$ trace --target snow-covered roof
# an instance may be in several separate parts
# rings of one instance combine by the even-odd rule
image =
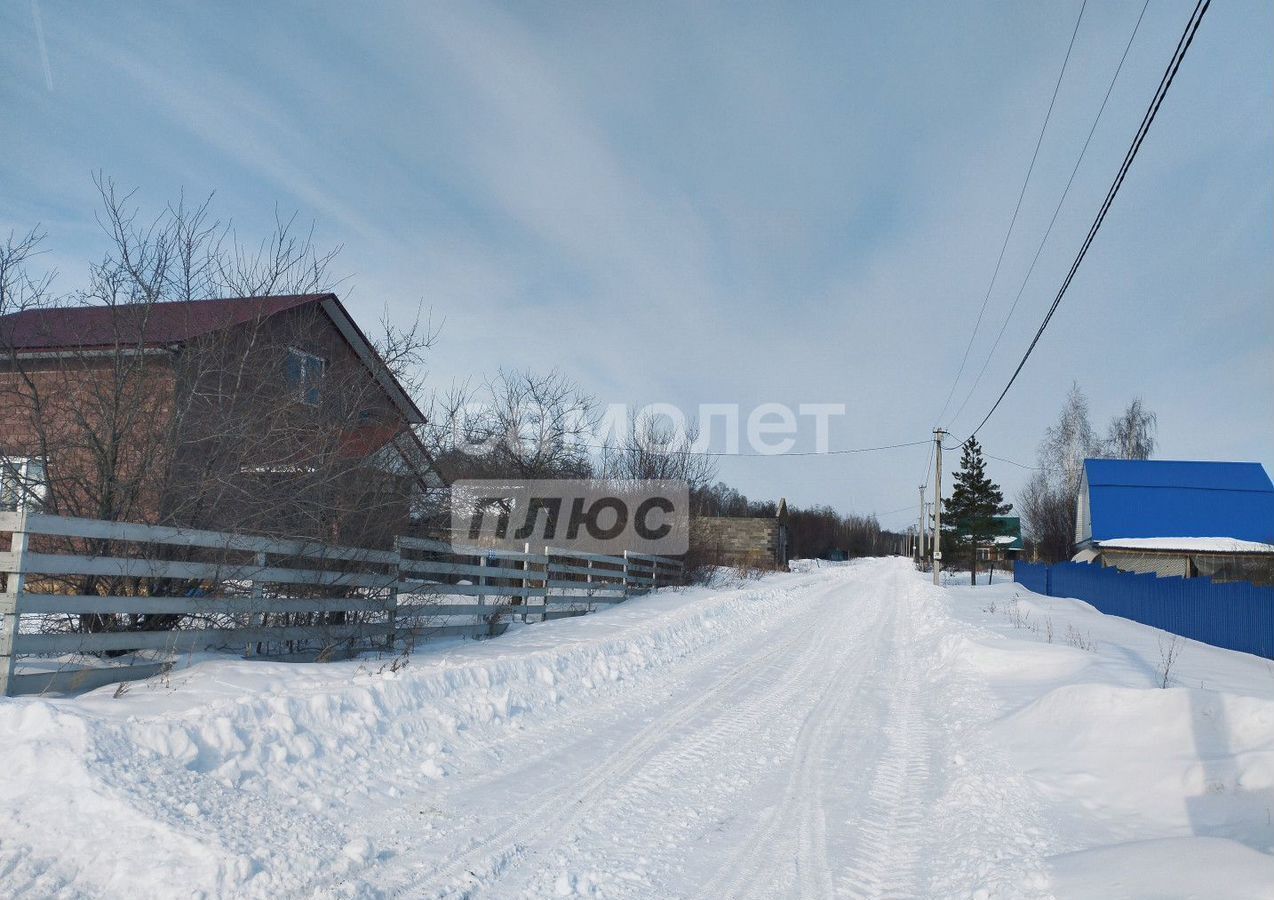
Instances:
[[[1160,550],[1195,552],[1242,553],[1274,553],[1274,544],[1251,541],[1227,537],[1156,537],[1152,538],[1117,538],[1097,542],[1103,549]]]

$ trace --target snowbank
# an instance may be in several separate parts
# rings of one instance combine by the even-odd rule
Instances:
[[[1194,837],[1132,842],[1059,856],[1054,862],[1052,890],[1060,898],[1099,898],[1103,900],[1200,900],[1270,900],[1272,889],[1270,857],[1235,842],[1216,838]]]
[[[996,735],[1011,742],[1011,754],[1020,768],[1045,785],[1048,793],[1092,822],[1108,822],[1114,831],[1140,835],[1170,836],[1186,833],[1220,835],[1251,841],[1263,850],[1274,850],[1274,838],[1269,829],[1269,814],[1274,804],[1274,701],[1185,688],[1156,689],[1120,687],[1103,684],[1071,684],[1055,689],[998,724]]]
[[[959,665],[982,674],[999,698],[1000,715],[988,732],[1047,805],[1047,817],[1056,836],[1050,865],[1051,891],[1059,898],[1274,898],[1274,662],[1174,637],[1128,620],[1105,616],[1081,601],[1039,596],[1013,584],[950,589],[945,593],[952,614],[980,628],[984,638],[950,638],[945,650]]]
[[[563,716],[681,659],[751,631],[760,622],[793,614],[790,591],[771,585],[722,591],[662,591],[599,613],[518,629],[497,640],[422,650],[395,672],[391,660],[306,664],[205,660],[168,678],[135,686],[116,699],[113,686],[76,699],[0,699],[0,822],[0,877],[7,893],[55,894],[72,885],[70,893],[170,897],[176,884],[197,885],[217,895],[271,895],[316,880],[336,886],[343,874],[376,858],[379,851],[344,831],[349,805],[392,801],[405,785],[499,764],[484,751],[487,735],[518,727],[523,718]],[[332,845],[347,849],[333,858]],[[284,834],[289,846],[273,845]]]
[[[583,895],[648,897],[777,893],[1006,898],[1274,897],[1274,663],[1172,637],[1073,600],[1036,596],[1011,583],[936,588],[901,560],[866,560],[844,565],[797,564],[798,572],[680,592],[659,592],[586,617],[516,628],[495,641],[427,645],[410,658],[293,665],[206,657],[167,678],[72,699],[0,700],[0,884],[13,896],[309,896],[452,895],[484,890],[503,896]]]

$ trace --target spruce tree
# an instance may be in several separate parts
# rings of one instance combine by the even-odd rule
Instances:
[[[1013,505],[1004,503],[1001,489],[987,477],[981,446],[972,438],[963,446],[960,470],[954,474],[954,486],[951,498],[943,501],[944,533],[958,546],[967,546],[970,554],[971,582],[976,585],[978,547],[1000,533],[1001,529],[994,517],[1007,514]]]

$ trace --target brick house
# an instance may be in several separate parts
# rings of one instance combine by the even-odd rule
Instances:
[[[0,317],[0,507],[42,508],[58,514],[378,542],[407,523],[414,498],[436,482],[413,428],[426,419],[334,293],[34,309]]]

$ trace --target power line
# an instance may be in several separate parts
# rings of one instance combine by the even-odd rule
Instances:
[[[667,455],[679,455],[724,458],[743,457],[748,458],[798,456],[825,456],[854,454],[883,451],[911,447],[932,442],[928,440],[919,440],[885,445],[824,450],[788,451],[772,453],[746,453],[726,451],[720,451],[643,447],[641,451]],[[626,448],[621,445],[594,444],[580,441],[566,441],[571,447],[605,451],[623,452]],[[454,431],[458,429],[432,423],[420,423],[419,427],[432,428],[439,431]],[[494,432],[488,432],[483,440],[489,440],[497,436]]]
[[[981,454],[987,458],[1010,464],[1019,468],[1032,471],[1057,471],[1044,467],[1027,465],[1008,458],[989,453],[983,450]],[[965,442],[948,447],[944,445],[944,450],[949,451],[961,450],[967,444],[968,438]]]
[[[965,441],[975,436],[995,412],[1018,377],[1057,309],[1104,220],[1148,132],[1192,42],[1211,0],[1198,0],[1175,51],[1120,168],[1092,225],[1054,300],[1012,375],[992,407]]]
[[[745,453],[722,451],[664,450],[655,450],[644,448],[645,452],[653,452],[671,455],[688,455],[718,457],[743,457],[800,456],[822,456],[867,453],[917,446],[930,442],[922,440],[877,446],[839,449],[822,451],[817,450],[807,451],[787,451],[779,453]],[[607,447],[603,445],[589,445],[596,449],[624,450],[622,447]]]
[[[1026,174],[987,289],[973,330],[964,352],[960,366],[941,410],[935,421],[941,421],[946,412],[966,365],[972,347],[980,328],[990,297],[998,276],[1040,150],[1074,45],[1077,33],[1085,11],[1087,0],[1083,0],[1061,68],[1059,72]]]
[[[1149,4],[1149,0],[1145,0],[1093,122],[1048,225],[1009,310],[978,374],[957,411],[953,414],[952,421],[957,421],[979,385],[1015,311],[1018,306],[1027,284],[1033,273],[1051,233],[1108,102]]]
[[[906,511],[914,512],[916,507],[914,502],[907,506],[881,513],[872,513],[870,514],[878,519],[897,514]]]
[[[1046,471],[1041,467],[1023,464],[1011,459],[984,452],[984,455],[988,458],[1013,465],[1024,470],[1039,471]]]
[[[932,439],[926,442],[930,444],[929,450],[926,461],[924,475],[923,486],[927,491],[930,477],[932,473],[932,465],[934,448]]]

